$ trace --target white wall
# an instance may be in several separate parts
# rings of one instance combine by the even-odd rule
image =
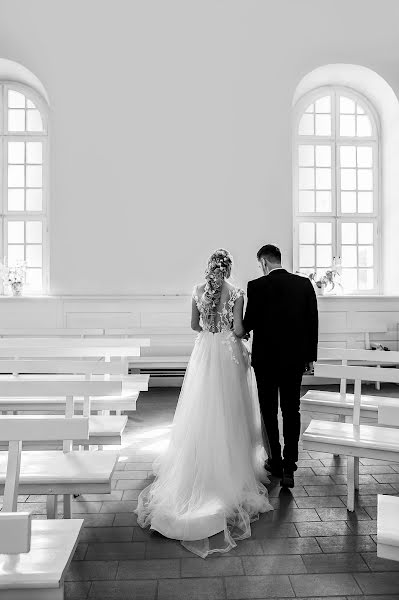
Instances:
[[[52,146],[51,283],[54,294],[187,293],[202,272],[207,255],[218,246],[227,246],[236,257],[238,281],[257,275],[255,252],[262,243],[270,241],[281,245],[287,266],[291,266],[292,240],[290,111],[295,87],[305,74],[326,63],[361,64],[378,72],[399,94],[399,3],[395,0],[325,0],[222,0],[93,0],[58,2],[51,0],[0,0],[0,56],[23,64],[40,78],[50,97]]]

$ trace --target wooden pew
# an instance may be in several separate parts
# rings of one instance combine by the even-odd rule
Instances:
[[[34,328],[0,328],[0,338],[24,338],[31,337],[29,338],[63,337],[83,338],[90,337],[102,337],[104,334],[104,329],[100,328],[42,328],[38,329]]]
[[[345,422],[346,417],[352,416],[353,410],[354,395],[347,393],[347,378],[340,378],[340,391],[336,392],[317,390],[309,390],[301,399],[301,410],[304,412],[312,412],[338,415],[340,421]],[[339,361],[344,366],[350,364],[385,366],[396,367],[399,363],[399,352],[395,351],[372,351],[360,349],[319,348],[319,361]],[[362,417],[377,419],[378,407],[385,404],[390,405],[393,398],[380,396],[366,395],[362,395],[360,408]]]
[[[106,410],[125,411],[134,411],[140,391],[147,391],[149,377],[145,375],[127,375],[127,363],[120,361],[109,362],[84,360],[79,361],[71,360],[43,360],[37,359],[35,360],[0,360],[0,382],[8,378],[6,374],[20,375],[19,379],[28,380],[42,379],[54,380],[58,378],[65,380],[76,380],[85,378],[100,381],[105,379],[122,382],[122,391],[121,395],[114,396],[96,397],[92,399],[91,406],[92,413]],[[14,410],[19,411],[51,411],[64,410],[65,397],[48,399],[19,399],[13,398],[11,406],[7,398],[0,398],[0,411]],[[75,408],[79,410],[83,409],[83,399],[75,396]]]
[[[377,516],[377,557],[385,559],[399,561],[399,496],[378,495]]]
[[[41,376],[34,378],[26,376],[9,377],[0,377],[0,409],[4,412],[9,411],[16,412],[37,412],[46,411],[51,413],[64,412],[68,409],[68,390],[64,387],[64,395],[58,397],[52,393],[47,397],[42,391],[42,384],[51,383],[57,386],[55,389],[61,390],[63,385],[69,384],[69,393],[73,395],[73,407],[83,411],[85,415],[89,417],[89,438],[90,444],[99,446],[108,445],[120,445],[122,435],[127,423],[127,416],[91,415],[92,403],[99,399],[99,403],[94,408],[99,411],[101,406],[107,406],[107,409],[116,409],[123,405],[121,393],[115,393],[122,391],[122,382],[117,380],[107,382],[101,381],[90,381],[80,378]],[[7,395],[7,389],[16,390],[11,397]],[[18,389],[26,390],[25,394],[18,396]],[[17,388],[14,384],[19,383],[26,387]],[[131,403],[131,397],[125,401]],[[74,401],[78,395],[78,403]],[[6,386],[11,383],[11,388]],[[88,382],[89,386],[85,387]]]
[[[48,516],[55,515],[55,495],[64,494],[64,514],[70,518],[71,511],[70,494],[93,493],[111,493],[111,477],[117,461],[117,453],[107,452],[81,452],[72,450],[73,440],[63,441],[63,451],[42,450],[26,451],[22,452],[20,486],[20,493],[48,495]],[[91,396],[118,393],[121,388],[121,382],[71,381],[46,381],[26,382],[17,380],[0,383],[0,395],[8,397],[53,397],[66,396],[66,417],[70,419],[74,413],[74,395],[84,396],[89,406]],[[0,492],[4,489],[7,463],[7,453],[0,451]],[[87,445],[90,439],[90,419],[88,423],[89,435],[82,439],[74,439],[75,443]],[[19,418],[34,419],[43,419],[42,415]],[[65,417],[55,417],[61,425]],[[2,416],[0,419],[7,419],[12,417]],[[43,443],[37,440],[37,444]]]
[[[349,511],[354,511],[355,490],[359,484],[359,457],[373,458],[395,462],[399,462],[399,405],[396,398],[391,398],[391,406],[385,406],[378,410],[378,421],[381,426],[361,425],[360,420],[361,398],[361,387],[362,381],[374,381],[393,383],[399,383],[399,369],[377,369],[372,367],[328,365],[316,362],[314,373],[318,376],[339,379],[343,378],[354,380],[355,384],[353,410],[353,423],[348,423],[312,420],[302,437],[304,449],[329,453],[346,455],[348,463],[348,473],[347,478],[348,496],[347,507]]]
[[[54,520],[32,520],[29,512],[16,512],[20,473],[22,442],[44,440],[50,441],[60,436],[64,439],[88,437],[88,419],[83,417],[66,418],[54,417],[0,417],[0,441],[8,443],[8,466],[6,479],[3,510],[0,515],[0,599],[35,600],[64,599],[64,577],[75,551],[83,523],[82,519],[71,519],[66,521]]]

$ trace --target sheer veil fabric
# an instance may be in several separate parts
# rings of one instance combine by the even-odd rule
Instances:
[[[198,336],[189,362],[175,414],[169,446],[165,453],[154,462],[155,481],[140,493],[137,511],[139,525],[152,529],[169,538],[180,540],[184,547],[203,558],[214,552],[227,552],[236,546],[236,542],[251,536],[251,522],[257,519],[260,513],[272,510],[264,483],[268,483],[263,466],[267,448],[264,438],[255,380],[246,346],[232,331],[234,303],[243,292],[230,286],[221,298],[217,318],[209,319],[202,308],[201,299],[195,290],[194,297],[201,315],[203,330]]]

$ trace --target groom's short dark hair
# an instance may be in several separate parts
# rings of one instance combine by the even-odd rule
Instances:
[[[268,259],[267,260],[272,263],[281,263],[281,253],[280,249],[276,246],[271,244],[267,244],[260,249],[257,253],[257,259],[259,260],[262,258]]]

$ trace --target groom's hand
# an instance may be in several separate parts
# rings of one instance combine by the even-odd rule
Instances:
[[[243,337],[242,339],[246,341],[248,341],[250,338],[250,334],[248,333],[246,333]]]

